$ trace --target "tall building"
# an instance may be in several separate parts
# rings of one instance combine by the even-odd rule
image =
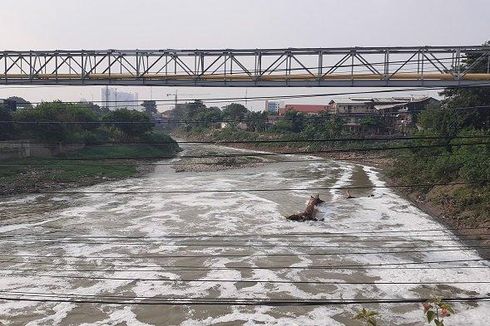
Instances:
[[[117,88],[110,88],[107,86],[101,89],[101,94],[102,106],[111,110],[121,109],[123,108],[134,109],[139,106],[138,99],[138,93],[131,93],[118,91]]]
[[[277,115],[281,106],[281,102],[279,101],[269,101],[269,100],[265,102],[265,112],[267,112],[270,114]]]

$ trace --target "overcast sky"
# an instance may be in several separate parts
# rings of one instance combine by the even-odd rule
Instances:
[[[428,45],[476,45],[490,39],[490,0],[41,0],[2,0],[0,26],[1,50],[70,49],[219,48],[306,47]],[[100,96],[100,87],[49,87],[25,89],[0,87],[0,98],[17,94],[34,101],[44,99],[77,100],[83,98],[99,100]],[[179,88],[179,94],[210,94],[202,96],[244,96],[245,89],[189,89]],[[248,96],[311,92],[336,92],[340,89],[248,89]],[[174,90],[166,88],[133,88],[126,91],[137,91],[141,98],[163,98]]]

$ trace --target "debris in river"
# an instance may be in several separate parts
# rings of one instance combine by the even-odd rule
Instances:
[[[288,220],[298,221],[302,221],[317,220],[315,217],[317,210],[316,211],[316,206],[324,202],[324,201],[319,198],[319,194],[315,195],[317,196],[311,196],[307,204],[306,208],[304,212],[299,214],[295,214],[287,217]]]
[[[346,193],[346,199],[350,199],[355,198],[355,197],[351,195],[349,190],[347,188]]]

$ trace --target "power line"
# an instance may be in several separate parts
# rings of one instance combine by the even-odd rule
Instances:
[[[38,237],[28,234],[16,234],[14,235],[2,236],[3,241],[17,243],[15,242],[25,243],[37,241],[44,242],[59,241],[63,243],[79,243],[75,241],[64,241],[65,239],[84,240],[90,240],[107,239],[108,243],[126,243],[130,244],[139,243],[146,243],[151,244],[160,241],[166,241],[178,239],[193,239],[197,238],[212,239],[220,238],[225,240],[220,240],[219,245],[224,245],[231,244],[231,246],[240,246],[236,241],[230,242],[228,241],[233,238],[242,238],[246,236],[242,234],[228,236],[224,235],[214,235],[190,237],[176,235],[165,237],[109,237],[73,237],[60,235],[59,237]],[[403,235],[404,238],[399,238],[399,236],[390,234],[386,235],[330,235],[326,234],[322,235],[313,234],[300,235],[303,237],[308,236],[309,238],[322,239],[321,241],[329,241],[334,238],[337,247],[342,243],[348,243],[352,242],[359,243],[375,243],[382,242],[388,244],[411,242],[415,240],[423,242],[430,242],[431,246],[439,243],[452,242],[457,242],[457,240],[451,239],[447,239],[437,240],[432,238],[435,236],[448,235],[446,234],[429,234]],[[298,240],[297,235],[272,236],[265,241],[280,241],[287,239],[288,244],[300,243],[304,244],[306,240]],[[467,241],[474,241],[485,240],[480,237],[490,235],[490,233],[476,233],[474,234],[459,234],[457,238]],[[243,246],[248,246],[254,242],[260,241],[260,237],[254,240],[250,240]],[[9,240],[9,238],[23,237],[26,240]],[[206,240],[200,240],[204,242],[203,246],[207,245]],[[97,242],[86,242],[90,244],[97,244]],[[177,246],[188,245],[186,244],[179,244]],[[210,246],[216,246],[211,243]],[[139,239],[148,239],[148,241],[144,240]],[[294,236],[293,240],[290,236]]]
[[[50,124],[62,125],[118,125],[122,124],[127,125],[154,125],[177,124],[206,124],[252,122],[256,122],[256,120],[243,118],[243,119],[234,120],[230,119],[225,120],[221,119],[217,120],[200,120],[178,119],[170,119],[158,121],[112,121],[108,120],[92,121],[67,121],[43,120],[31,121],[9,120],[4,120],[0,121],[0,124],[38,125],[52,125]],[[313,120],[314,121],[328,121],[332,116],[341,118],[350,117],[374,117],[385,118],[399,115],[404,113],[409,114],[414,114],[424,112],[427,110],[420,109],[418,110],[387,112],[381,112],[377,111],[362,113],[340,113],[324,111],[322,116],[304,116],[301,118],[305,121]],[[490,106],[484,105],[473,106],[454,108],[454,110],[463,111],[490,109]],[[285,116],[281,116],[281,120],[292,121],[293,119]]]
[[[247,100],[252,101],[282,99],[307,98],[328,96],[347,95],[351,95],[374,94],[381,93],[404,92],[416,92],[428,90],[439,90],[446,89],[443,87],[419,87],[415,88],[406,88],[374,90],[370,91],[345,92],[323,93],[307,94],[285,95],[247,97]],[[243,97],[219,97],[215,98],[202,99],[202,103],[217,103],[237,101],[242,101],[246,99]],[[453,86],[450,88],[477,88],[490,86],[490,83],[479,83],[481,84],[465,85]],[[174,99],[146,99],[159,102],[165,102],[174,103]],[[183,102],[187,102],[197,100],[193,98],[185,98],[178,101]],[[73,104],[78,102],[60,102],[59,103]],[[142,99],[138,101],[144,101],[145,99]]]
[[[488,135],[454,136],[455,137],[441,136],[413,136],[373,137],[327,138],[318,139],[318,138],[295,139],[291,139],[249,140],[213,140],[205,141],[199,140],[179,141],[149,142],[142,141],[140,142],[112,142],[101,144],[89,145],[89,147],[108,147],[116,145],[150,145],[181,144],[208,144],[212,145],[235,144],[258,144],[263,143],[267,144],[272,143],[311,143],[334,142],[362,142],[391,141],[438,140],[471,139],[490,139],[490,134]],[[52,145],[70,145],[69,143],[65,144],[57,143],[48,143],[38,144],[28,144],[32,147],[37,145],[41,146]],[[21,142],[15,142],[15,140],[8,143],[13,144],[24,144]]]
[[[89,276],[50,274],[23,273],[13,273],[7,274],[3,273],[4,277],[8,276],[37,277],[45,277],[67,279],[79,279],[102,280],[120,281],[143,282],[179,283],[244,283],[248,284],[253,283],[280,284],[304,284],[327,285],[437,285],[460,284],[490,284],[490,281],[437,281],[415,282],[390,282],[386,281],[366,282],[342,281],[303,281],[281,280],[264,280],[260,279],[256,280],[240,279],[188,279],[182,278],[178,279],[174,278],[142,278],[120,277]]]
[[[235,241],[230,243],[228,239],[237,238],[242,238],[246,236],[242,234],[228,236],[224,235],[214,235],[189,237],[176,235],[165,237],[133,237],[72,237],[60,235],[59,237],[38,237],[28,234],[12,235],[2,236],[3,241],[16,243],[17,242],[24,243],[33,242],[37,240],[42,242],[57,241],[64,243],[78,243],[76,242],[64,241],[61,239],[89,240],[108,239],[108,243],[119,243],[125,241],[130,244],[141,242],[150,244],[157,241],[166,241],[178,239],[194,239],[198,238],[213,239],[220,238],[226,241],[221,240],[219,244],[223,244],[240,245]],[[311,238],[321,238],[321,241],[328,241],[335,238],[335,244],[348,243],[352,242],[357,243],[377,243],[382,242],[388,244],[401,243],[415,241],[429,242],[433,245],[439,243],[458,241],[453,239],[434,240],[433,237],[442,234],[427,234],[405,235],[402,240],[396,235],[342,235],[314,234],[303,234],[301,237],[307,236]],[[476,233],[474,234],[459,234],[457,238],[467,241],[472,241],[479,242],[483,236],[488,236],[490,233]],[[298,242],[304,244],[305,241],[298,240],[297,235],[293,235],[275,236],[271,235],[267,241],[273,239],[276,241],[287,239],[288,243],[293,244]],[[27,240],[9,240],[9,238],[23,237]],[[255,241],[261,241],[258,237],[256,240],[249,240],[246,246]],[[93,244],[97,244],[97,242],[87,242]],[[139,239],[147,239],[150,241],[141,240]],[[205,240],[200,240],[206,244]],[[255,237],[251,234],[250,238]],[[293,240],[290,236],[294,236]],[[448,235],[443,233],[442,235]]]
[[[281,270],[285,269],[296,270],[331,270],[386,269],[442,269],[465,268],[481,268],[488,269],[490,266],[478,266],[444,265],[447,264],[477,262],[488,262],[488,259],[478,258],[474,259],[450,260],[427,261],[419,262],[376,263],[362,264],[354,264],[322,265],[315,264],[304,266],[257,266],[229,265],[225,267],[207,267],[191,265],[178,265],[174,264],[170,265],[150,264],[113,264],[104,266],[96,265],[102,268],[112,268],[106,271],[119,271],[113,269],[122,267],[137,268],[158,268],[156,271],[163,269],[180,270],[214,270],[218,271],[227,270]],[[77,267],[93,267],[93,264],[81,263],[54,263],[51,259],[49,262],[29,261],[24,261],[20,262],[11,260],[0,260],[0,263],[39,265],[45,265],[55,267],[61,267],[65,270],[66,266]],[[409,266],[429,265],[433,264],[443,265],[438,267],[411,267]],[[16,270],[22,270],[15,266]],[[123,269],[121,271],[128,271]]]
[[[189,155],[180,156],[177,158],[220,158],[243,157],[258,157],[284,155],[307,154],[336,153],[357,152],[379,151],[388,150],[417,149],[428,148],[441,148],[448,147],[467,146],[490,145],[490,142],[475,142],[473,143],[464,143],[442,144],[407,146],[377,147],[353,148],[330,149],[307,151],[302,150],[285,152],[265,152],[249,153],[245,154],[241,153],[237,154],[233,153],[225,154],[215,154]],[[150,156],[128,157],[102,157],[82,158],[70,157],[72,158],[62,157],[58,157],[57,161],[83,161],[106,160],[131,160],[154,159],[173,159],[177,157],[168,155],[166,156],[161,156]]]
[[[362,229],[360,230],[353,230],[346,232],[333,231],[315,232],[269,233],[260,233],[220,234],[167,234],[160,236],[91,236],[74,236],[67,235],[63,237],[73,238],[96,239],[104,238],[125,239],[157,239],[180,238],[217,238],[227,237],[231,238],[242,237],[248,238],[253,237],[295,237],[299,236],[328,237],[334,237],[357,236],[367,234],[371,237],[374,234],[380,234],[386,237],[386,233],[401,233],[405,235],[409,233],[423,233],[428,232],[428,236],[434,236],[433,232],[442,232],[445,234],[452,231],[477,231],[490,230],[488,227],[464,227],[462,228],[446,228],[424,229],[407,229],[385,230],[373,230],[367,231]],[[0,239],[5,238],[33,236],[41,237],[46,236],[51,236],[55,231],[42,234],[26,234],[4,235],[0,235]],[[480,233],[474,233],[466,236],[481,235]],[[443,241],[438,239],[432,239],[435,241]]]
[[[31,166],[39,166],[44,167],[57,162],[62,161],[66,166],[66,164],[78,166],[78,165],[89,166],[132,166],[136,163],[116,162],[107,162],[103,160],[111,161],[110,157],[104,160],[98,159],[93,159],[100,162],[90,162],[89,160],[77,162],[77,161],[58,160],[58,158],[44,159],[36,158],[36,162],[17,162],[14,164],[4,164],[0,163],[0,166],[8,167]],[[187,163],[178,161],[176,162],[146,162],[138,161],[137,165],[164,166],[185,166],[202,165],[219,166],[221,162],[211,161],[209,162],[193,161]],[[265,160],[266,161],[251,162],[255,164],[269,163],[267,164],[286,163],[328,163],[328,157],[319,157],[317,158],[308,158],[293,160],[283,159],[275,161]],[[407,155],[373,155],[363,154],[362,159],[404,159],[413,158],[413,156]],[[456,153],[438,153],[431,152],[416,155],[419,158],[447,157],[460,156],[465,156],[468,154]],[[358,157],[343,157],[341,161],[357,160],[360,158]],[[137,156],[131,158],[127,158],[127,160],[138,160]],[[237,164],[238,167],[241,164]]]
[[[454,252],[461,251],[462,247],[455,249],[409,250],[384,251],[364,252],[338,252],[308,253],[278,253],[256,254],[213,254],[165,255],[147,255],[143,254],[135,256],[90,256],[64,255],[46,255],[24,254],[1,254],[0,256],[16,258],[18,257],[51,258],[64,258],[87,259],[117,259],[123,260],[144,259],[164,259],[173,258],[177,259],[184,258],[231,258],[235,257],[239,258],[268,257],[321,257],[345,255],[345,256],[354,255],[365,255],[417,253],[440,252]],[[483,248],[488,248],[488,246],[480,246]]]
[[[208,193],[231,193],[254,192],[276,192],[299,191],[337,190],[348,190],[371,189],[403,188],[415,188],[430,187],[444,185],[466,185],[486,183],[490,180],[480,180],[480,182],[466,182],[444,183],[413,184],[407,185],[375,186],[377,185],[365,186],[355,186],[333,187],[320,187],[298,188],[248,189],[214,189],[192,190],[146,190],[124,191],[74,191],[62,190],[58,191],[54,190],[38,191],[33,191],[29,194],[113,194],[117,195],[132,194],[185,194]]]
[[[44,302],[42,303],[52,302],[59,303],[63,302],[85,304],[102,304],[143,305],[219,305],[231,306],[235,305],[250,306],[310,306],[343,305],[378,304],[405,304],[424,303],[432,299],[429,298],[405,298],[383,299],[300,299],[242,298],[190,298],[160,297],[156,296],[152,297],[131,297],[103,295],[89,295],[69,294],[65,293],[61,294],[34,294],[31,292],[3,292],[4,296],[0,297],[0,300],[11,301]],[[442,301],[449,302],[480,302],[490,300],[490,296],[477,296],[473,297],[447,297],[441,298]],[[22,294],[24,297],[17,297]],[[136,300],[145,300],[143,301],[134,301]]]
[[[35,239],[33,240],[26,239],[22,240],[1,240],[5,243],[18,243],[25,244],[34,243],[46,245],[78,244],[95,245],[101,245],[110,244],[113,246],[142,246],[155,245],[161,248],[178,248],[183,247],[190,248],[195,247],[218,248],[228,249],[229,248],[289,248],[293,249],[300,248],[339,248],[339,244],[327,245],[300,245],[289,243],[287,245],[269,244],[248,244],[226,243],[219,244],[207,243],[199,243],[161,244],[156,241],[141,241],[137,242],[133,241],[128,242],[114,241],[99,242],[91,241],[78,241],[58,239]],[[480,245],[437,245],[431,244],[427,246],[416,245],[408,246],[394,246],[382,247],[388,249],[404,249],[441,248],[463,248],[467,249],[476,248],[485,248],[488,246]],[[343,245],[342,249],[369,249],[364,246],[347,246]],[[490,250],[490,245],[488,247]]]
[[[490,269],[490,266],[479,266],[453,265],[435,266],[413,267],[397,264],[394,266],[389,266],[392,264],[386,264],[382,266],[378,265],[371,267],[373,265],[363,265],[353,266],[346,265],[332,266],[326,265],[294,266],[240,266],[212,267],[173,265],[142,265],[138,264],[134,265],[114,264],[111,266],[102,266],[98,269],[88,269],[83,266],[94,266],[90,264],[75,264],[69,263],[59,264],[43,262],[18,262],[10,260],[0,261],[0,263],[9,263],[16,268],[11,271],[24,271],[37,272],[46,271],[45,269],[33,268],[21,268],[16,265],[21,264],[27,264],[36,266],[47,266],[51,272],[56,272],[55,268],[61,268],[60,271],[65,272],[93,272],[97,273],[120,272],[133,272],[137,273],[171,271],[169,272],[209,271],[252,270],[331,270],[339,271],[350,270],[438,270],[481,269]],[[0,268],[2,270],[10,271],[10,269]],[[68,269],[69,266],[78,268]],[[422,264],[428,264],[432,262],[425,262]],[[122,270],[121,267],[127,267]]]

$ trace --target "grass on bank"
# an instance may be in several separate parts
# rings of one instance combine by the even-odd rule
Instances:
[[[166,147],[143,144],[139,145],[115,145],[87,147],[77,151],[54,158],[30,158],[10,160],[0,162],[0,184],[6,185],[10,183],[22,182],[23,186],[27,187],[32,183],[37,183],[45,181],[73,183],[82,182],[104,178],[117,179],[134,176],[138,173],[137,168],[138,162],[132,159],[170,157],[174,155],[174,152],[169,152]],[[129,160],[110,160],[116,158],[126,158]]]

